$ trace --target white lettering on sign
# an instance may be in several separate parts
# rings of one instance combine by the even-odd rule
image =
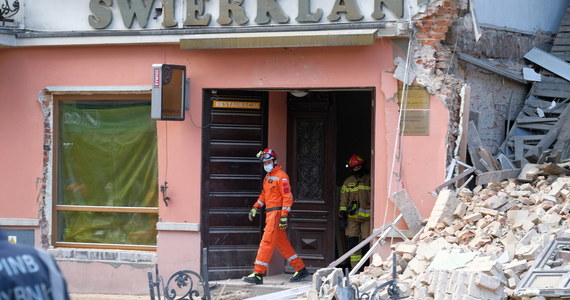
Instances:
[[[233,101],[214,101],[213,106],[214,108],[218,108],[239,109],[250,109],[259,110],[261,107],[260,102],[253,102]]]
[[[154,68],[154,78],[153,83],[154,81],[154,87],[159,87],[160,85],[160,76],[161,68]]]

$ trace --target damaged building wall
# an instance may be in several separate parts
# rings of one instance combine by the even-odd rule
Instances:
[[[51,179],[52,173],[50,160],[52,153],[53,134],[52,127],[53,121],[52,117],[53,107],[53,102],[51,96],[46,95],[45,90],[38,93],[38,101],[41,107],[44,125],[43,150],[42,178],[38,180],[41,185],[37,201],[39,206],[40,243],[43,249],[48,249],[51,243],[50,228],[50,223],[49,219],[51,214],[51,207],[46,199],[51,198]]]
[[[534,33],[525,32],[523,28],[518,31],[505,27],[500,29],[492,24],[474,27],[474,18],[471,13],[475,6],[467,0],[456,1],[440,0],[429,3],[423,11],[414,16],[413,23],[414,27],[413,48],[417,83],[425,85],[430,92],[439,96],[449,110],[448,143],[448,162],[454,157],[455,143],[459,135],[461,100],[459,92],[464,85],[471,86],[469,103],[470,119],[475,121],[484,144],[494,155],[506,137],[507,127],[511,124],[521,109],[530,85],[515,81],[458,59],[457,53],[465,53],[482,60],[496,67],[522,74],[522,67],[533,67],[522,57],[534,47],[549,51],[554,35],[541,29],[557,27],[560,20],[552,20],[548,23],[538,20],[527,21],[527,25],[538,30]],[[514,11],[508,18],[523,18]],[[497,24],[504,21],[504,17],[496,20]],[[493,19],[486,18],[487,23],[493,23]],[[528,5],[529,0],[517,5]],[[475,27],[479,36],[476,40]]]
[[[512,124],[522,107],[530,85],[513,80],[456,58],[456,67],[453,72],[458,78],[462,78],[471,88],[470,110],[471,114],[470,119],[475,122],[483,143],[493,154],[497,153],[506,136],[508,126]],[[473,29],[472,17],[469,13],[458,19],[451,28],[447,43],[456,46],[457,53],[464,53],[487,62],[492,66],[522,74],[522,67],[533,67],[524,60],[523,56],[534,47],[546,50],[550,49],[553,37],[551,33],[541,32],[531,34],[481,27],[481,37],[476,41]]]
[[[461,103],[460,92],[464,84],[463,80],[456,78],[450,71],[453,54],[453,49],[444,43],[450,27],[462,12],[467,9],[467,0],[454,1],[448,0],[437,0],[428,4],[424,11],[415,15],[412,21],[414,27],[412,39],[413,45],[413,55],[416,73],[416,82],[427,87],[428,91],[432,94],[437,94],[448,109],[449,114],[447,158],[449,162],[453,157],[455,149],[455,143],[459,135]]]
[[[507,130],[506,129],[516,117],[521,108],[528,89],[525,85],[507,79],[489,71],[483,70],[473,65],[465,64],[465,69],[458,70],[457,75],[466,77],[466,83],[471,87],[472,91],[470,99],[470,113],[469,120],[473,120],[480,134],[482,142],[492,154],[496,154],[501,144],[505,139]],[[507,120],[511,120],[510,124]]]

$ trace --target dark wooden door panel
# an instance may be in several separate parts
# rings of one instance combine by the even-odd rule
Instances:
[[[253,203],[257,200],[258,194],[243,193],[237,192],[225,193],[217,192],[210,194],[210,207],[238,208],[242,209],[251,203]]]
[[[230,125],[244,126],[244,124],[261,126],[263,120],[262,116],[257,113],[243,112],[238,112],[234,111],[230,112],[217,111],[212,113],[212,119],[213,123],[223,125],[221,124]]]
[[[309,266],[313,266],[320,265],[322,261],[326,258],[325,256],[329,248],[333,246],[333,241],[327,238],[327,219],[310,219],[312,218],[305,219],[297,216],[294,224],[291,228],[293,232],[291,236],[294,241],[293,247],[300,253],[302,253],[305,264]]]
[[[237,177],[232,178],[231,176],[217,176],[211,178],[210,183],[210,188],[218,192],[223,191],[229,191],[236,192],[242,190],[247,190],[251,191],[256,190],[260,190],[259,179],[245,178],[241,177]]]
[[[234,157],[234,158],[211,160],[212,173],[217,174],[233,174],[231,175],[240,174],[254,174],[259,173],[260,167],[260,163],[257,161],[252,162],[251,160],[240,160]],[[258,179],[256,174],[252,176],[256,176],[256,180]]]
[[[246,141],[257,141],[261,139],[261,128],[249,127],[235,127],[227,125],[225,126],[213,126],[210,130],[211,137],[215,140],[230,141],[235,141],[239,142]]]
[[[259,228],[256,226],[251,226],[259,223],[260,218],[256,218],[253,222],[248,221],[248,215],[249,209],[246,211],[241,207],[233,209],[230,207],[224,207],[226,208],[214,209],[210,210],[210,218],[207,226],[214,227],[214,228],[210,230],[221,230],[221,227],[224,227],[224,230],[229,229],[237,231],[245,232],[252,229],[254,227]]]
[[[295,201],[291,212],[289,236],[292,244],[310,270],[326,267],[334,259],[335,251],[334,243],[335,239],[335,221],[333,212],[335,211],[334,192],[335,187],[334,176],[334,159],[335,149],[334,138],[336,131],[334,124],[334,104],[331,94],[320,93],[302,98],[289,98],[288,105],[288,170],[292,185]],[[291,267],[285,268],[291,271]]]
[[[266,143],[266,118],[263,113],[266,108],[266,93],[230,91],[220,91],[215,95],[205,95],[203,120],[211,120],[211,124],[203,130],[203,160],[201,230],[202,247],[207,247],[208,276],[212,280],[241,277],[251,271],[261,236],[261,227],[262,218],[257,218],[251,223],[246,216],[259,194],[263,173],[256,154]],[[249,110],[214,108],[212,102],[217,100],[240,102],[260,102],[260,110]]]
[[[208,247],[208,258],[209,264],[208,268],[209,272],[209,279],[211,280],[231,278],[239,278],[252,270],[252,263],[257,253],[257,245],[253,246],[243,247],[212,246]],[[251,263],[246,266],[242,264],[247,261]],[[224,262],[217,264],[215,262]]]
[[[260,145],[258,141],[250,142],[242,142],[234,141],[228,142],[222,141],[210,142],[211,150],[210,155],[216,157],[228,157],[239,158],[237,157],[251,158],[252,153],[258,153]]]
[[[245,247],[254,245],[258,245],[259,241],[259,231],[250,229],[243,229],[236,227],[220,227],[215,230],[210,232],[210,246],[240,246]],[[251,267],[253,261],[248,261],[248,265]],[[233,237],[228,237],[231,235]]]

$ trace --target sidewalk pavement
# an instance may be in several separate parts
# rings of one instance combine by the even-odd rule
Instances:
[[[264,277],[264,283],[260,285],[255,285],[244,282],[240,279],[230,279],[226,280],[210,281],[210,292],[212,300],[234,300],[245,299],[264,295],[286,290],[303,287],[312,284],[312,275],[299,282],[288,282],[292,274],[279,274],[276,275]],[[150,300],[150,294],[140,295],[120,295],[98,294],[71,294],[71,300]]]

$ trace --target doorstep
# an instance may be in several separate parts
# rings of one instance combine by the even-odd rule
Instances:
[[[278,275],[267,276],[263,278],[264,283],[259,285],[247,283],[239,279],[234,279],[210,281],[210,292],[213,299],[221,293],[224,296],[229,295],[233,295],[238,299],[244,299],[256,297],[292,289],[299,289],[312,284],[312,275],[298,282],[289,282],[289,279],[293,274],[276,274]]]

